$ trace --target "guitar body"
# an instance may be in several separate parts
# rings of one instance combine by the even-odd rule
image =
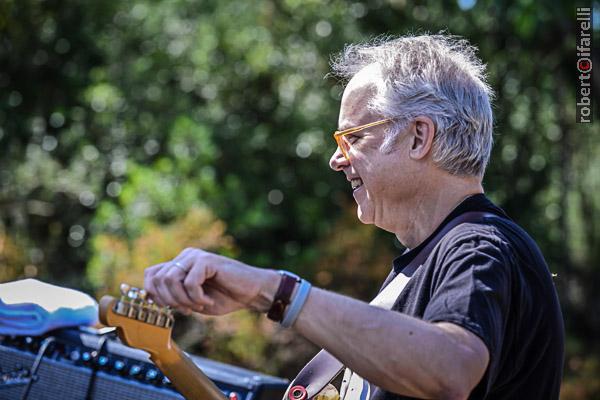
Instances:
[[[140,349],[149,353],[152,360],[180,393],[188,400],[225,400],[226,398],[220,390],[190,359],[176,344],[171,338],[172,327],[174,320],[171,309],[165,308],[159,308],[150,301],[146,301],[144,291],[125,285],[122,289],[122,295],[120,299],[105,295],[100,301],[99,314],[100,320],[104,325],[116,327],[120,338],[128,346]]]

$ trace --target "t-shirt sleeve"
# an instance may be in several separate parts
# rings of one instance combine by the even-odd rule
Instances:
[[[441,250],[439,266],[432,290],[432,296],[422,319],[432,322],[449,322],[461,326],[481,338],[487,347],[490,355],[490,362],[484,379],[488,383],[494,379],[503,344],[503,340],[510,301],[510,276],[511,252],[506,244],[496,238],[483,238],[479,236],[469,236],[453,242]]]

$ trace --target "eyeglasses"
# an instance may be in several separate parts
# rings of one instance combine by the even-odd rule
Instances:
[[[392,121],[391,117],[386,119],[380,120],[363,125],[347,129],[340,131],[336,131],[333,133],[333,137],[345,158],[350,161],[348,153],[350,149],[350,143],[346,140],[342,139],[347,135],[372,127],[384,124]]]

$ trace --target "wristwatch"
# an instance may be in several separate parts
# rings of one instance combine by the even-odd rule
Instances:
[[[298,284],[302,281],[298,276],[287,271],[278,271],[281,275],[281,280],[272,304],[267,313],[267,317],[273,321],[280,322],[283,320],[285,311],[291,300],[291,297],[297,284]]]

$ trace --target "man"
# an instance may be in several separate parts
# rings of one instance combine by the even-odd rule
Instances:
[[[350,79],[343,95],[336,138],[339,146],[329,162],[332,169],[343,172],[351,185],[360,221],[393,232],[409,250],[394,260],[388,283],[403,271],[440,230],[458,216],[473,210],[495,215],[478,222],[460,224],[442,238],[411,277],[389,310],[313,287],[304,282],[289,284],[290,278],[275,271],[252,267],[237,261],[195,249],[187,249],[170,262],[147,268],[145,286],[157,303],[210,314],[224,314],[244,307],[265,312],[332,354],[353,372],[373,385],[370,399],[431,398],[454,399],[558,399],[563,357],[563,324],[555,290],[547,267],[534,242],[483,195],[482,178],[490,155],[492,139],[491,91],[484,78],[485,68],[467,43],[442,34],[403,37],[350,47],[333,63],[334,73]],[[362,394],[346,391],[346,399],[359,398]]]

